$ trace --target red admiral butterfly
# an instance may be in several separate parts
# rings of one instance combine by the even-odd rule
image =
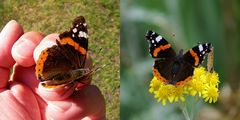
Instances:
[[[158,79],[167,84],[179,85],[183,85],[188,81],[192,79],[193,72],[195,67],[199,66],[203,61],[206,54],[210,52],[211,50],[212,45],[210,43],[200,44],[194,47],[189,50],[184,54],[183,55],[183,50],[180,50],[178,55],[177,56],[174,50],[173,50],[171,46],[163,37],[152,31],[148,31],[146,35],[147,36],[145,36],[149,43],[149,51],[151,56],[155,59],[153,67],[153,73]]]
[[[70,83],[77,82],[75,81],[81,82],[88,77],[91,72],[91,70],[84,68],[85,64],[88,47],[88,36],[87,25],[83,16],[78,16],[73,22],[73,26],[70,30],[63,33],[59,35],[60,40],[56,40],[57,45],[55,45],[42,51],[36,64],[36,75],[40,82],[44,87],[51,88],[66,85]]]

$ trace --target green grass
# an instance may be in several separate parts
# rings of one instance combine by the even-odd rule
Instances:
[[[0,2],[0,14],[1,18],[0,25],[1,30],[9,20],[13,19],[20,23],[23,27],[25,32],[32,31],[39,31],[45,34],[58,33],[68,30],[71,26],[72,21],[76,16],[83,15],[86,19],[88,23],[89,33],[89,50],[92,57],[93,61],[96,66],[101,66],[107,64],[107,66],[96,73],[93,77],[93,84],[97,85],[101,90],[105,98],[107,107],[106,111],[107,119],[114,120],[119,118],[119,91],[120,87],[119,66],[119,56],[120,52],[119,48],[120,40],[119,33],[120,25],[119,0],[99,0],[95,1],[83,0],[74,0],[70,1],[66,0],[41,0],[37,1],[33,0],[5,0]]]

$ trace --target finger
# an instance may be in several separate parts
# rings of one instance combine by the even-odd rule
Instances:
[[[0,83],[0,89],[3,88],[5,88],[8,82],[10,74],[10,69],[13,65],[15,62],[11,55],[11,49],[15,41],[23,34],[23,30],[20,24],[13,20],[7,23],[7,24],[3,29],[0,34],[0,76],[1,74]]]
[[[38,85],[39,81],[36,79],[35,72],[35,66],[28,67],[24,67],[18,64],[15,64],[14,67],[12,77],[13,80],[16,81],[20,82],[26,85],[34,91],[36,92],[37,90]]]
[[[37,47],[35,48],[34,53],[34,58],[35,62],[38,60],[39,56],[43,50],[50,47],[54,45],[56,45],[56,40],[59,39],[58,34],[52,34],[48,35],[44,38],[43,39]]]
[[[103,96],[100,91],[96,86],[90,85],[92,86],[85,87],[84,89],[74,92],[74,94],[70,98],[63,101],[50,101],[48,102],[48,106],[46,111],[48,119],[81,119],[86,118],[100,120],[101,118],[101,120],[105,118],[105,104]]]
[[[22,85],[16,82],[15,83],[11,82],[10,87],[11,90],[7,90],[0,94],[0,106],[1,110],[0,117],[1,115],[1,120],[12,120],[21,119],[30,120],[34,118],[39,118],[40,116],[38,107],[40,106],[36,100],[36,98],[30,89],[24,85]],[[33,109],[36,108],[38,109]]]
[[[11,55],[11,49],[15,41],[18,40],[19,37],[23,34],[23,30],[21,26],[16,21],[12,20],[13,21],[8,22],[6,26],[5,26],[1,32],[0,37],[0,50],[1,48],[0,55],[0,59],[1,67],[9,68],[12,67],[12,66],[15,62]]]
[[[11,81],[10,87],[11,91],[10,94],[7,95],[12,96],[13,99],[8,101],[10,106],[14,107],[15,111],[18,111],[22,114],[20,115],[24,115],[28,116],[27,118],[23,118],[25,119],[40,118],[41,114],[40,116],[39,112],[40,114],[39,103],[36,99],[36,96],[28,86],[27,88],[27,86],[15,81],[13,81],[12,83]],[[12,105],[12,103],[16,103],[18,105]],[[33,111],[33,108],[37,108],[35,109]],[[20,109],[17,108],[20,107]],[[10,113],[9,113],[10,115],[12,114]],[[30,115],[31,118],[29,118]],[[23,114],[26,113],[28,114]],[[19,115],[21,114],[17,114]]]
[[[96,86],[90,85],[90,86],[83,90],[84,91],[79,91],[78,93],[73,96],[73,101],[78,104],[74,107],[76,107],[80,106],[81,109],[86,110],[84,111],[86,115],[85,118],[90,118],[92,120],[104,120],[105,118],[105,101],[103,96],[101,92]],[[74,108],[71,109],[74,110]]]
[[[63,100],[69,98],[67,97],[71,96],[75,89],[74,89],[76,85],[77,84],[72,83],[64,86],[53,88],[47,88],[43,87],[40,83],[38,86],[38,89],[37,94],[38,94],[45,99],[51,101]]]
[[[45,36],[41,33],[37,32],[28,32],[26,33],[20,37],[18,41],[13,45],[12,51],[12,55],[14,59],[18,64],[22,66],[27,67],[31,66],[35,64],[35,62],[33,58],[33,53],[35,48],[40,42],[44,37]]]

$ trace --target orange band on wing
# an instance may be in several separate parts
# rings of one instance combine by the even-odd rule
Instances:
[[[157,57],[158,53],[163,50],[170,48],[172,46],[169,44],[165,44],[167,45],[161,45],[153,51],[153,56],[156,57]]]
[[[153,72],[154,76],[156,76],[158,80],[162,81],[163,83],[167,84],[168,81],[162,76],[161,75],[157,69],[153,68]]]
[[[42,76],[43,69],[44,65],[44,63],[46,60],[48,56],[48,51],[47,53],[48,49],[48,48],[44,50],[43,50],[40,55],[38,61],[37,59],[36,68],[36,72],[35,73],[38,79],[40,76]]]
[[[177,86],[184,86],[185,84],[186,83],[190,81],[191,79],[192,81],[192,76],[190,76],[185,79],[185,80],[177,82],[176,85]]]
[[[74,40],[69,37],[67,37],[62,39],[61,38],[60,43],[64,45],[64,44],[68,44],[74,47],[75,49],[75,50],[79,51],[82,55],[86,55],[86,51],[87,53],[86,49],[80,46],[79,47],[79,43],[78,45]]]
[[[190,49],[190,53],[192,56],[193,58],[194,56],[195,61],[194,65],[195,64],[196,67],[199,63],[199,57],[197,56],[197,52],[196,54],[192,49]]]

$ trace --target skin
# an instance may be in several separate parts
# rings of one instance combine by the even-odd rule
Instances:
[[[90,79],[89,84],[84,86],[78,85],[78,91],[73,90],[76,88],[72,84],[67,86],[53,89],[47,89],[42,87],[39,82],[36,78],[35,73],[35,63],[42,50],[55,44],[56,44],[55,40],[58,39],[58,34],[52,34],[45,36],[38,32],[30,32],[24,33],[21,25],[16,22],[17,21],[12,20],[4,27],[0,34],[0,120],[18,120],[22,119],[27,120],[47,120],[51,119],[72,120],[101,120],[105,119],[105,104],[103,96],[100,91],[96,86],[90,84]],[[91,62],[89,57],[85,66],[91,66]],[[10,75],[10,69],[12,69],[12,75]]]

